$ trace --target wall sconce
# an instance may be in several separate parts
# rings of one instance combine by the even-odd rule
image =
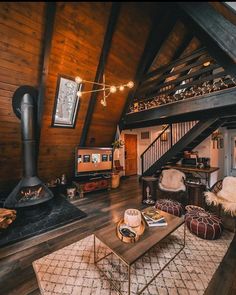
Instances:
[[[81,89],[77,92],[77,96],[80,97],[87,93],[90,93],[102,91],[103,93],[103,99],[101,99],[100,103],[105,107],[107,106],[107,102],[106,100],[109,95],[118,91],[122,91],[126,88],[130,88],[130,89],[134,87],[134,83],[133,81],[129,81],[128,83],[120,85],[112,85],[106,84],[105,79],[105,73],[103,76],[103,82],[101,83],[94,82],[86,80],[84,80],[80,77],[79,76],[75,77],[75,81],[77,84],[86,83],[98,85],[100,88],[88,91],[82,91]]]
[[[225,147],[224,146],[224,142],[223,135],[220,131],[216,131],[214,132],[213,132],[211,136],[211,140],[213,141],[213,147],[215,150],[215,145],[217,149]]]

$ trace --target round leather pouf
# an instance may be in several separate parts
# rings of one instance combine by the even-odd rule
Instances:
[[[161,199],[156,202],[155,207],[160,210],[164,211],[170,214],[180,217],[182,215],[183,211],[182,204],[176,201],[165,199]]]
[[[210,240],[218,239],[221,235],[223,230],[223,225],[221,219],[215,215],[205,211],[204,209],[199,207],[199,209],[195,208],[189,211],[186,207],[187,212],[185,216],[185,222],[190,232],[196,235],[201,238],[205,239]]]
[[[201,207],[193,205],[189,205],[185,206],[185,208],[186,212],[195,211],[193,210],[199,211],[206,212],[204,211],[206,210]]]

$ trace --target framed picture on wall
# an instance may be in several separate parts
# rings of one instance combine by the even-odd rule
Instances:
[[[67,76],[59,75],[58,77],[56,93],[52,121],[52,127],[57,127],[74,128],[75,126],[78,110],[79,101],[79,97],[77,96],[77,92],[81,90],[82,84],[76,83],[73,79]]]
[[[140,135],[140,139],[139,143],[142,145],[147,145],[151,143],[151,140],[150,131],[141,131]]]

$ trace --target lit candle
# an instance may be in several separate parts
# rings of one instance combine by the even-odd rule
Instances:
[[[135,209],[127,209],[124,214],[124,220],[125,224],[126,224],[131,227],[137,227],[141,225],[141,212],[139,210]]]

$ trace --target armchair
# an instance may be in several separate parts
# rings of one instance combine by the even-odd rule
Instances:
[[[171,199],[180,202],[183,206],[187,205],[188,197],[187,191],[186,188],[184,181],[185,181],[186,177],[184,173],[176,169],[166,169],[161,172],[161,174],[159,178],[157,189],[157,199]]]
[[[234,229],[235,231],[236,213],[236,177],[230,176],[228,176],[216,182],[210,189],[210,190],[204,193],[207,205],[211,205],[219,207],[218,208],[218,215],[222,215],[221,214],[222,209],[223,211],[226,215],[231,215],[231,217],[234,217]]]

